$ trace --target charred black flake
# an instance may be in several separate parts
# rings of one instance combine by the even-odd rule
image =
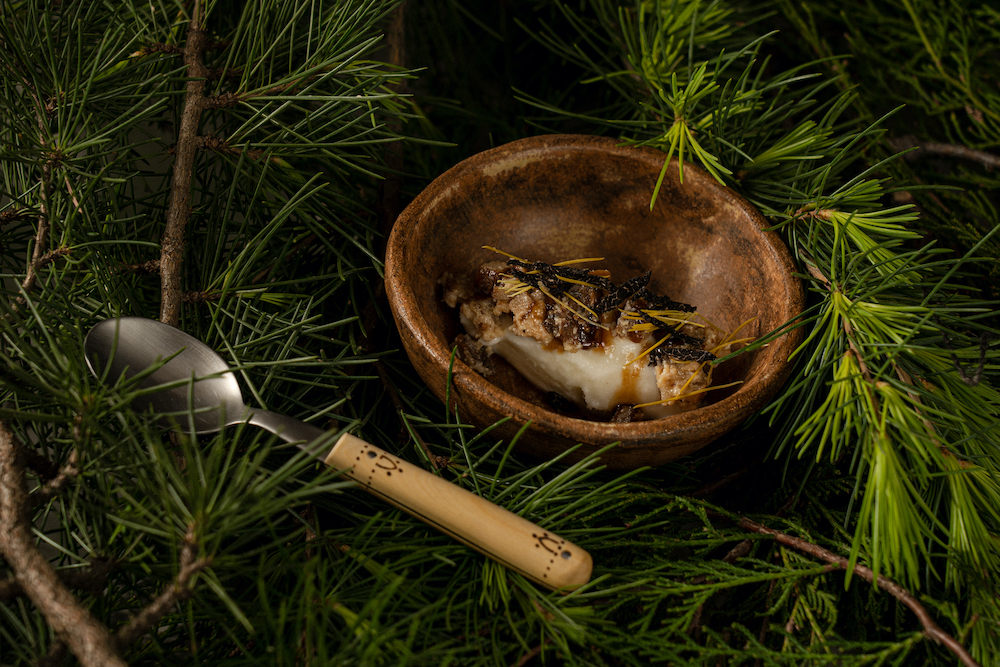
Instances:
[[[599,302],[595,308],[596,312],[603,313],[617,308],[624,302],[633,297],[647,286],[651,278],[651,271],[647,271],[646,273],[628,280],[612,290],[606,297]]]
[[[708,362],[713,361],[717,358],[712,354],[706,351],[698,349],[681,347],[672,347],[665,345],[661,345],[650,352],[649,357],[651,366],[666,360],[669,357],[680,361],[689,362],[693,361],[698,362]]]

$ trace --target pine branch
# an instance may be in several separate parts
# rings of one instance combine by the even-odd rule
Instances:
[[[871,569],[859,564],[851,565],[848,559],[837,555],[817,545],[807,541],[767,527],[743,516],[737,523],[739,527],[752,532],[769,535],[781,544],[791,547],[846,570],[851,570],[861,578],[883,589],[911,610],[919,620],[927,637],[946,646],[966,667],[981,667],[958,641],[940,628],[927,611],[914,596],[901,586],[883,576],[875,574]]]
[[[35,546],[27,516],[28,497],[24,485],[24,469],[19,451],[23,447],[18,443],[6,422],[0,421],[0,524],[5,528],[0,533],[0,552],[8,562],[21,589],[41,612],[47,622],[85,667],[109,666],[114,667],[126,665],[117,652],[105,627],[76,599]]]
[[[81,590],[94,595],[100,595],[106,587],[108,576],[119,564],[112,558],[96,558],[88,567],[58,570],[57,575],[62,584],[69,588]],[[4,580],[0,580],[0,602],[7,602],[25,594],[24,590],[16,577],[10,577]]]
[[[211,557],[197,557],[198,548],[193,527],[189,527],[180,551],[178,571],[173,580],[158,596],[114,633],[114,641],[120,650],[135,642],[146,634],[155,630],[160,620],[180,602],[187,599],[193,594],[191,586],[194,576],[211,565]]]
[[[32,492],[29,496],[29,506],[34,507],[47,502],[60,491],[65,484],[70,480],[76,478],[79,473],[79,469],[77,465],[78,454],[78,450],[74,449],[63,466],[37,489]]]
[[[51,189],[51,176],[52,164],[47,160],[42,166],[42,173],[39,188],[39,194],[40,204],[33,250],[26,274],[21,285],[23,291],[28,292],[32,291],[37,280],[37,273],[45,260],[50,227],[49,204],[49,197]],[[39,117],[39,124],[43,122]]]
[[[160,321],[176,326],[179,320],[183,289],[181,274],[186,227],[191,215],[190,199],[195,161],[200,141],[198,133],[202,113],[207,74],[202,58],[208,45],[208,38],[202,25],[202,9],[201,0],[195,0],[191,18],[187,28],[186,41],[183,56],[188,78],[178,134],[170,191],[170,196],[159,264],[161,279],[162,299],[160,309]]]
[[[948,21],[935,22],[932,3],[913,0],[903,16],[884,0],[846,9],[816,0],[777,2],[769,15],[726,1],[496,3],[270,0],[223,13],[190,2],[179,16],[155,3],[9,3],[0,29],[0,198],[0,229],[8,288],[0,307],[0,415],[47,446],[20,449],[22,505],[30,545],[46,539],[55,579],[120,631],[104,630],[121,656],[165,665],[210,660],[353,663],[639,665],[931,663],[954,654],[883,585],[892,581],[983,665],[997,652],[998,509],[996,413],[995,267],[972,263],[996,247],[977,243],[997,224],[995,172],[974,155],[936,159],[895,159],[887,136],[913,136],[990,155],[998,144],[990,73],[1000,16],[983,2],[948,2]],[[628,475],[531,458],[435,401],[398,348],[380,285],[381,240],[399,209],[431,179],[467,155],[544,127],[558,131],[611,133],[630,143],[683,151],[753,202],[784,237],[812,287],[796,374],[766,419],[676,464]],[[390,449],[404,441],[461,485],[570,536],[594,554],[598,577],[588,589],[558,599],[323,474],[247,424],[210,436],[162,427],[128,402],[137,396],[129,382],[98,383],[86,372],[81,339],[98,318],[163,312],[172,298],[182,326],[227,358],[248,403],[351,431]],[[0,586],[0,663],[60,664],[77,653],[30,600],[12,562]],[[845,588],[833,571],[861,573],[749,528],[710,521],[711,509],[677,490],[693,490],[764,525],[782,522],[836,554],[854,535],[857,560],[872,568],[870,585]],[[925,247],[931,238],[960,250],[954,258]],[[942,181],[964,189],[930,191],[921,185]],[[102,576],[101,553],[121,568]],[[774,442],[782,460],[765,457]]]
[[[932,141],[924,142],[911,135],[887,139],[888,143],[893,150],[900,152],[906,151],[905,158],[909,160],[930,156],[941,156],[961,159],[976,162],[990,169],[1000,167],[1000,157],[986,151],[974,149],[965,146]]]

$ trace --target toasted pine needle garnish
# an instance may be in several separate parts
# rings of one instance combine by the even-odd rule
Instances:
[[[501,250],[492,246],[484,245],[481,249],[487,249],[507,257],[513,259],[523,262],[529,261],[516,256]]]
[[[710,386],[684,394],[677,395],[668,399],[641,404],[633,406],[636,408],[640,408],[658,405],[664,405],[689,398],[712,390],[726,388],[741,384],[744,382],[742,380],[722,385]]]
[[[738,343],[743,343],[752,341],[754,337],[748,337],[737,340],[732,340],[739,332],[741,330],[752,322],[757,319],[757,316],[753,316],[741,324],[734,330],[726,335],[726,336],[720,344],[711,350],[708,351],[713,354],[727,345],[734,345]]]
[[[511,298],[531,290],[533,286],[518,279],[514,276],[510,274],[501,274],[500,283],[501,289]]]
[[[699,366],[698,370],[691,374],[679,390],[681,394],[688,388],[696,376],[701,372],[705,372],[705,367],[709,362],[702,362]],[[707,371],[706,374],[706,379],[710,382],[709,374]],[[711,367],[709,364],[709,371],[710,373]]]
[[[596,287],[592,283],[563,276],[555,276],[560,280],[568,283],[575,284],[583,285],[589,287]]]
[[[553,264],[553,266],[566,266],[574,264],[602,261],[606,258],[602,257],[592,257],[590,258],[584,258],[569,260],[564,261]]]
[[[741,330],[749,324],[759,318],[757,316],[753,316],[738,326],[729,336],[734,336]]]
[[[658,327],[644,318],[643,313],[667,325],[678,324],[682,325],[689,324],[695,327],[704,328],[705,325],[691,320],[699,314],[695,311],[690,313],[672,310],[648,310],[644,309],[640,311],[624,311],[623,315],[627,320],[638,322],[629,330],[637,332],[647,332],[656,330]]]
[[[671,332],[666,335],[653,345],[648,348],[633,359],[627,362],[623,366],[623,368],[627,367],[639,360],[649,355],[654,350],[669,339],[674,334]]]
[[[561,300],[552,294],[550,291],[540,284],[538,288],[543,294],[562,306],[571,313],[581,319],[593,325],[603,329],[607,329],[607,326],[589,317],[588,315],[578,312],[574,309],[565,301]]]
[[[568,292],[566,295],[590,314],[599,324],[600,316],[596,312],[577,298]],[[607,326],[601,325],[603,328],[607,328]]]
[[[704,322],[704,325],[699,325],[713,329],[717,331],[724,332],[725,330],[715,324],[701,313],[696,311],[694,314],[696,316]]]
[[[755,337],[748,337],[730,341],[724,341],[718,345],[707,351],[716,356],[721,356],[716,353],[728,345],[745,344],[753,341]]]

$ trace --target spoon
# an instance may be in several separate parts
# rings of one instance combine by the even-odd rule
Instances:
[[[323,430],[285,415],[247,406],[234,374],[223,359],[206,344],[176,328],[153,320],[133,316],[102,321],[92,328],[84,342],[86,361],[92,373],[104,383],[113,384],[122,376],[136,378],[139,389],[163,387],[135,398],[132,405],[143,412],[151,407],[165,426],[187,422],[196,434],[214,433],[228,426],[247,423],[260,427],[299,447],[363,486],[366,490],[503,565],[550,589],[568,592],[590,581],[592,557],[584,550],[525,519],[350,434],[343,434],[331,448]]]

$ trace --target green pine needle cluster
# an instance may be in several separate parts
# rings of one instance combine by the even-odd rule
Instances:
[[[0,664],[91,664],[21,572],[20,546],[37,552],[127,664],[586,665],[928,665],[964,663],[1000,664],[1000,395],[997,391],[998,201],[1000,14],[988,1],[882,1],[606,0],[489,3],[284,0],[96,3],[23,0],[0,5],[0,474],[26,496],[18,514],[0,514]],[[603,134],[664,151],[664,170],[701,168],[757,206],[791,249],[809,296],[805,313],[750,348],[797,327],[805,332],[791,380],[761,415],[698,454],[656,469],[614,474],[594,456],[574,464],[532,458],[434,399],[402,354],[381,284],[381,251],[392,215],[433,178],[469,154],[522,136],[550,131]],[[350,431],[571,540],[593,554],[593,581],[567,596],[549,592],[359,490],[296,450],[248,425],[207,436],[163,427],[131,403],[142,391],[134,379],[105,383],[89,374],[82,340],[96,321],[121,315],[161,317],[171,300],[179,327],[213,347],[234,368],[247,403],[293,416],[335,433]],[[0,488],[0,513],[18,495]]]

